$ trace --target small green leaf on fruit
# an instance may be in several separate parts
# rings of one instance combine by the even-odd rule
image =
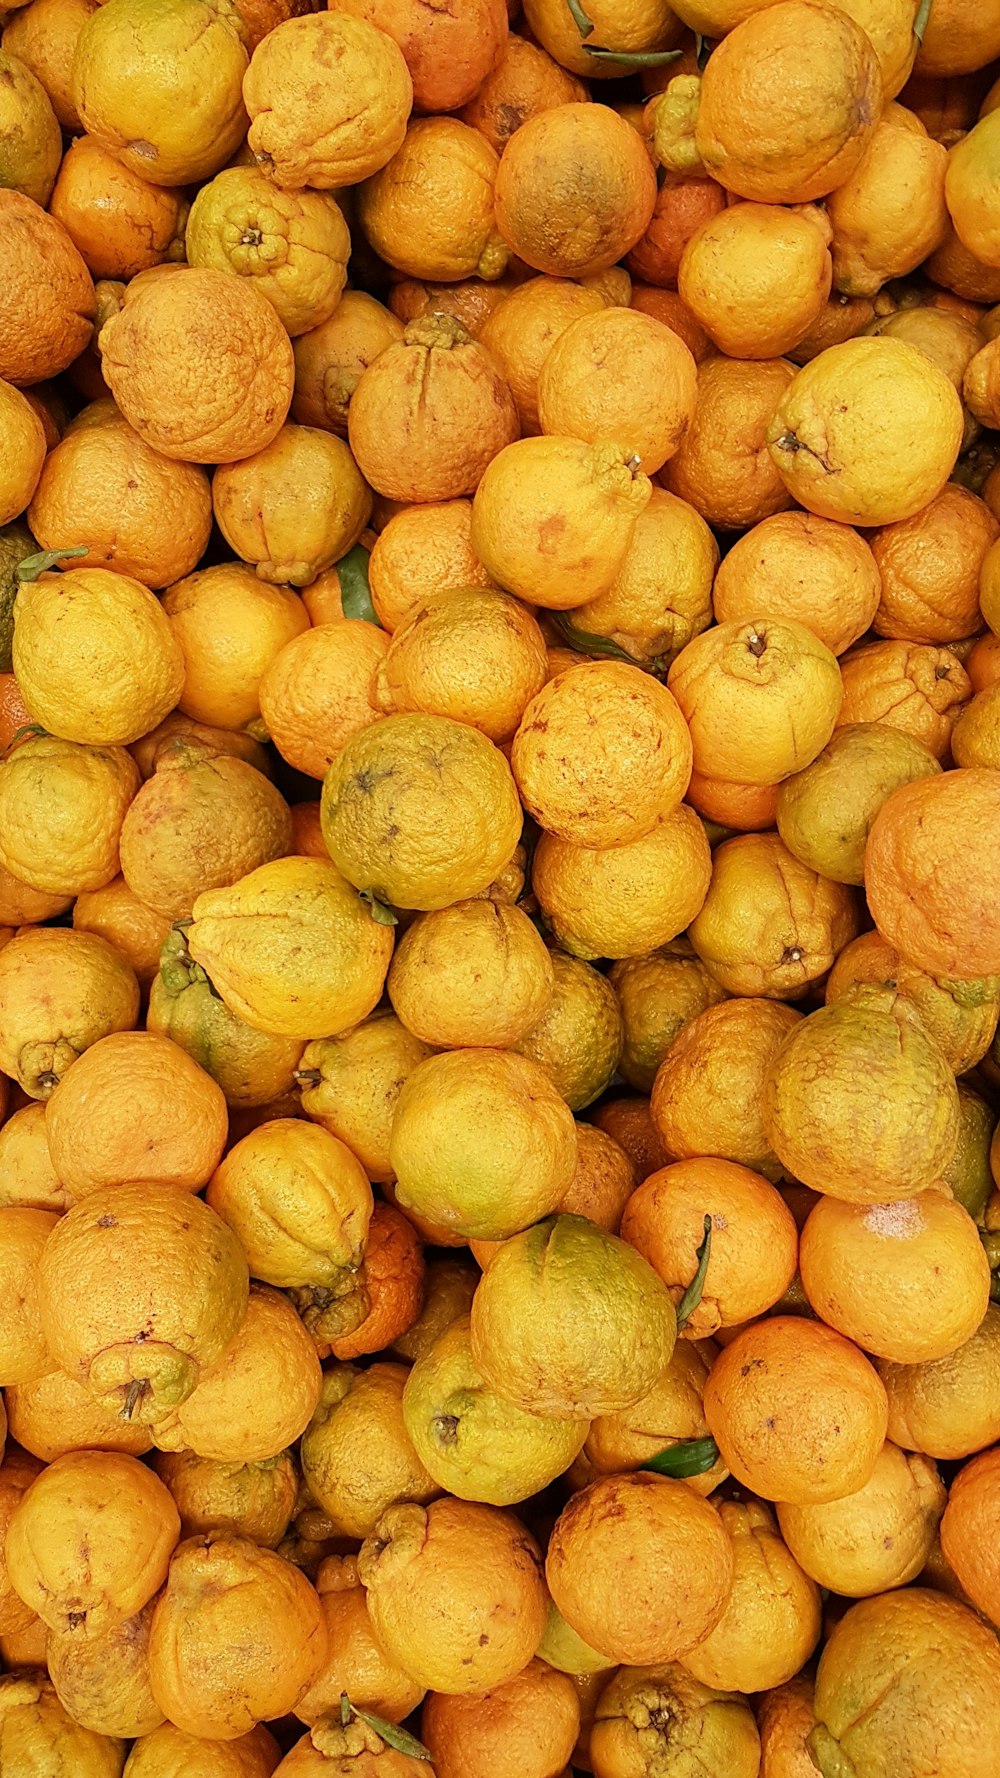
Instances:
[[[372,601],[369,580],[370,553],[359,544],[355,546],[336,564],[340,583],[342,608],[345,618],[365,621],[382,628]]]
[[[26,558],[19,563],[15,571],[17,580],[22,584],[34,582],[45,572],[65,561],[86,556],[89,552],[88,546],[76,546],[68,548],[43,551]]]
[[[677,1310],[677,1330],[682,1331],[701,1302],[711,1251],[712,1229],[712,1218],[707,1214],[704,1219],[704,1238],[697,1250],[697,1267],[694,1277],[682,1295]]]
[[[354,1715],[381,1738],[388,1747],[402,1754],[421,1761],[430,1762],[433,1756],[424,1745],[402,1728],[356,1706],[352,1706]]]
[[[658,1453],[641,1467],[645,1470],[676,1479],[687,1479],[704,1473],[713,1468],[719,1457],[719,1450],[713,1438],[706,1437],[680,1442]]]

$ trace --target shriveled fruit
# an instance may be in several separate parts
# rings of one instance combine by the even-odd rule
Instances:
[[[847,1597],[871,1596],[911,1582],[921,1572],[927,1561],[948,1495],[933,1462],[920,1454],[907,1453],[887,1441],[868,1481],[862,1488],[834,1501],[801,1505],[778,1503],[778,1517],[784,1539],[799,1563],[820,1585]]]
[[[909,735],[929,749],[939,761],[946,757],[954,728],[971,693],[970,681],[956,655],[950,649],[895,640],[863,643],[842,658],[841,669],[845,695],[837,725],[879,723]]]
[[[535,927],[521,910],[484,899],[461,902],[415,919],[396,947],[387,983],[389,996],[400,1021],[422,1046],[503,1048],[518,1043],[536,1026],[550,1004],[555,984],[552,959]]]
[[[701,1684],[678,1662],[651,1667],[622,1667],[601,1692],[589,1736],[589,1754],[598,1778],[626,1778],[626,1774],[650,1772],[652,1760],[668,1762],[664,1769],[682,1771],[676,1760],[696,1759],[711,1778],[754,1778],[760,1770],[760,1739],[748,1701],[733,1693],[721,1693]]]
[[[616,1072],[623,1042],[622,1017],[614,989],[603,975],[582,959],[567,957],[557,950],[553,955],[554,994],[541,1018],[516,1045],[520,1054],[539,1064],[572,1111],[579,1112],[601,1095]],[[557,1207],[568,1209],[565,1192]]]
[[[655,485],[648,503],[636,519],[630,541],[611,588],[571,611],[568,621],[575,629],[607,639],[621,648],[640,665],[660,670],[697,634],[708,627],[711,618],[712,580],[718,561],[718,547],[712,532],[690,503]]]
[[[280,1543],[290,1522],[299,1490],[299,1476],[295,1462],[287,1452],[261,1462],[217,1461],[186,1452],[157,1452],[153,1468],[171,1492],[180,1513],[182,1536],[186,1537],[219,1529],[274,1549]]]
[[[93,282],[83,260],[64,227],[23,193],[5,189],[0,190],[0,216],[4,228],[3,273],[3,297],[0,301],[0,377],[16,385],[30,385],[63,372],[90,343],[96,304]],[[40,306],[39,293],[44,291],[44,303]]]
[[[440,1492],[439,1484],[425,1467],[409,1437],[402,1410],[406,1371],[402,1364],[378,1362],[363,1371],[342,1363],[326,1371],[316,1411],[302,1438],[301,1457],[304,1482],[326,1516],[334,1536],[361,1539],[372,1535],[385,1510],[401,1502],[427,1503]]]
[[[851,890],[805,864],[773,833],[740,834],[716,847],[711,881],[704,905],[689,928],[690,943],[716,981],[730,994],[797,999],[811,982],[826,974],[841,949],[857,933],[858,913]]]
[[[732,1547],[734,1565],[732,1587],[721,1618],[697,1646],[682,1657],[685,1666],[704,1684],[751,1694],[788,1681],[805,1664],[820,1638],[821,1600],[819,1589],[800,1566],[779,1533],[774,1515],[760,1502],[739,1503],[722,1500],[717,1510]]]
[[[339,1714],[341,1693],[346,1692],[356,1708],[368,1710],[392,1722],[402,1721],[420,1704],[425,1688],[385,1651],[377,1637],[368,1610],[366,1592],[359,1579],[357,1556],[327,1557],[320,1566],[316,1583],[323,1609],[327,1634],[327,1650],[324,1664],[295,1709],[301,1721],[311,1724]]]
[[[113,946],[96,934],[41,927],[25,929],[0,951],[0,1065],[33,1099],[47,1099],[70,1066],[92,1043],[114,1031],[131,1030],[139,1014],[139,990],[136,976]]]
[[[706,1009],[683,1029],[666,1055],[654,1082],[651,1105],[652,1117],[668,1155],[675,1160],[709,1153],[743,1164],[775,1179],[781,1167],[763,1124],[762,1103],[764,1083],[772,1063],[786,1037],[799,1023],[800,1015],[780,1001],[740,997]]]
[[[150,1689],[147,1658],[153,1601],[149,1601],[140,1611],[100,1636],[83,1640],[74,1628],[50,1629],[47,1640],[47,1665],[60,1701],[79,1725],[101,1735],[130,1738],[153,1731],[164,1719]]]
[[[350,1147],[371,1180],[381,1183],[392,1181],[393,1171],[389,1150],[391,1127],[398,1095],[408,1074],[432,1052],[391,1013],[377,1012],[338,1036],[308,1044],[303,1052],[297,1078],[302,1088],[302,1107],[305,1113]]]
[[[239,462],[220,465],[213,480],[213,506],[217,523],[230,546],[245,560],[253,564],[260,580],[285,585],[307,585],[355,546],[371,514],[371,494],[347,446],[334,435],[316,428],[286,425],[263,448]],[[302,489],[309,490],[309,501],[303,512]]]
[[[126,1749],[123,1741],[96,1734],[76,1723],[60,1702],[42,1668],[7,1674],[0,1682],[0,1750],[6,1762],[27,1771],[52,1758],[67,1760],[77,1778],[122,1778]]]
[[[401,338],[404,324],[367,292],[352,289],[344,293],[329,320],[294,338],[295,386],[291,409],[292,417],[301,424],[322,427],[346,437],[350,402],[361,376],[383,349]]]
[[[36,1381],[7,1389],[5,1395],[11,1434],[31,1454],[47,1464],[73,1451],[113,1451],[136,1457],[145,1456],[152,1444],[150,1429],[139,1420],[124,1419],[115,1404],[103,1405],[84,1384],[60,1370],[53,1370]]]
[[[137,769],[129,754],[119,747],[90,747],[45,735],[30,736],[0,766],[0,861],[18,880],[43,893],[76,895],[106,886],[117,873],[119,845],[123,819],[140,783]]]
[[[313,191],[284,192],[262,171],[248,167],[232,167],[224,170],[201,189],[192,207],[185,234],[185,252],[189,265],[213,267],[252,280],[270,302],[291,338],[324,324],[336,310],[344,286],[351,239],[342,211],[333,199]]]
[[[981,1060],[994,1036],[999,984],[993,977],[955,981],[932,975],[907,961],[875,931],[866,932],[843,949],[827,979],[826,1002],[832,1004],[863,982],[888,987],[912,1006],[958,1076],[963,1074]]]
[[[767,448],[767,433],[776,405],[794,378],[794,367],[785,359],[754,361],[731,360],[721,355],[706,359],[699,367],[697,405],[690,425],[680,447],[662,472],[665,485],[673,494],[690,503],[709,524],[723,530],[741,530],[765,520],[792,505],[792,498]]]
[[[883,806],[870,833],[865,858],[865,887],[871,910],[880,932],[917,965],[934,973],[964,978],[995,973],[1000,965],[1000,938],[995,903],[988,890],[987,856],[1000,782],[990,769],[964,768],[897,789]]]

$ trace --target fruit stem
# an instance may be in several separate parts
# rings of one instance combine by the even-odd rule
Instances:
[[[700,1303],[702,1296],[711,1253],[712,1229],[712,1217],[706,1213],[704,1220],[704,1237],[697,1251],[697,1268],[693,1278],[681,1297],[677,1310],[677,1328],[679,1333],[685,1327]]]
[[[133,1379],[129,1384],[126,1392],[124,1404],[120,1416],[123,1420],[130,1421],[142,1399],[151,1392],[151,1385],[149,1379]]]
[[[43,551],[26,558],[19,563],[15,571],[17,580],[24,585],[35,582],[42,574],[65,560],[86,556],[89,552],[88,546],[80,546]]]
[[[764,655],[767,645],[765,636],[753,629],[748,638],[747,648],[755,658],[759,659]]]

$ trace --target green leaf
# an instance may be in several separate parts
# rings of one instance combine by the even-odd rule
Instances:
[[[342,606],[345,618],[365,621],[382,628],[371,598],[368,570],[370,553],[359,544],[346,554],[336,565],[340,582]]]
[[[89,552],[88,546],[77,546],[68,548],[43,551],[26,558],[19,563],[15,571],[17,580],[22,584],[34,582],[45,572],[57,565],[62,561],[86,556]]]
[[[704,1238],[697,1251],[697,1269],[694,1277],[684,1292],[677,1308],[677,1328],[679,1332],[685,1327],[701,1301],[707,1271],[711,1253],[712,1218],[707,1214],[704,1218]]]
[[[645,1470],[677,1479],[687,1479],[704,1473],[711,1469],[719,1458],[719,1450],[713,1438],[708,1437],[681,1442],[658,1453],[641,1467]]]
[[[7,745],[5,752],[9,752],[13,749],[23,740],[29,738],[41,738],[46,736],[48,732],[42,725],[35,723],[28,723],[18,728]]]
[[[387,1746],[400,1753],[421,1761],[430,1762],[433,1756],[424,1745],[402,1728],[356,1706],[351,1706],[354,1715],[381,1738]]]
[[[585,53],[595,59],[609,62],[626,67],[656,67],[665,65],[678,58],[682,53],[680,49],[658,52],[630,52],[626,51],[618,52],[608,48],[593,46],[585,43],[582,47]]]
[[[377,924],[394,927],[398,924],[398,917],[391,907],[376,897],[374,891],[368,890],[358,891],[361,899],[367,904],[372,917]]]
[[[606,657],[622,661],[641,668],[642,664],[610,638],[576,628],[564,612],[552,613],[557,627],[568,646],[576,652],[593,657]]]
[[[931,11],[933,0],[920,0],[920,5],[914,23],[913,31],[918,43],[922,44]]]
[[[584,11],[579,0],[567,0],[568,8],[582,39],[591,35],[595,28],[593,23]]]

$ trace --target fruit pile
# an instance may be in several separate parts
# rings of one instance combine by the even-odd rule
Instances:
[[[335,0],[6,0],[0,82],[0,1775],[18,1778],[998,1778],[1000,1732],[1000,0]]]

